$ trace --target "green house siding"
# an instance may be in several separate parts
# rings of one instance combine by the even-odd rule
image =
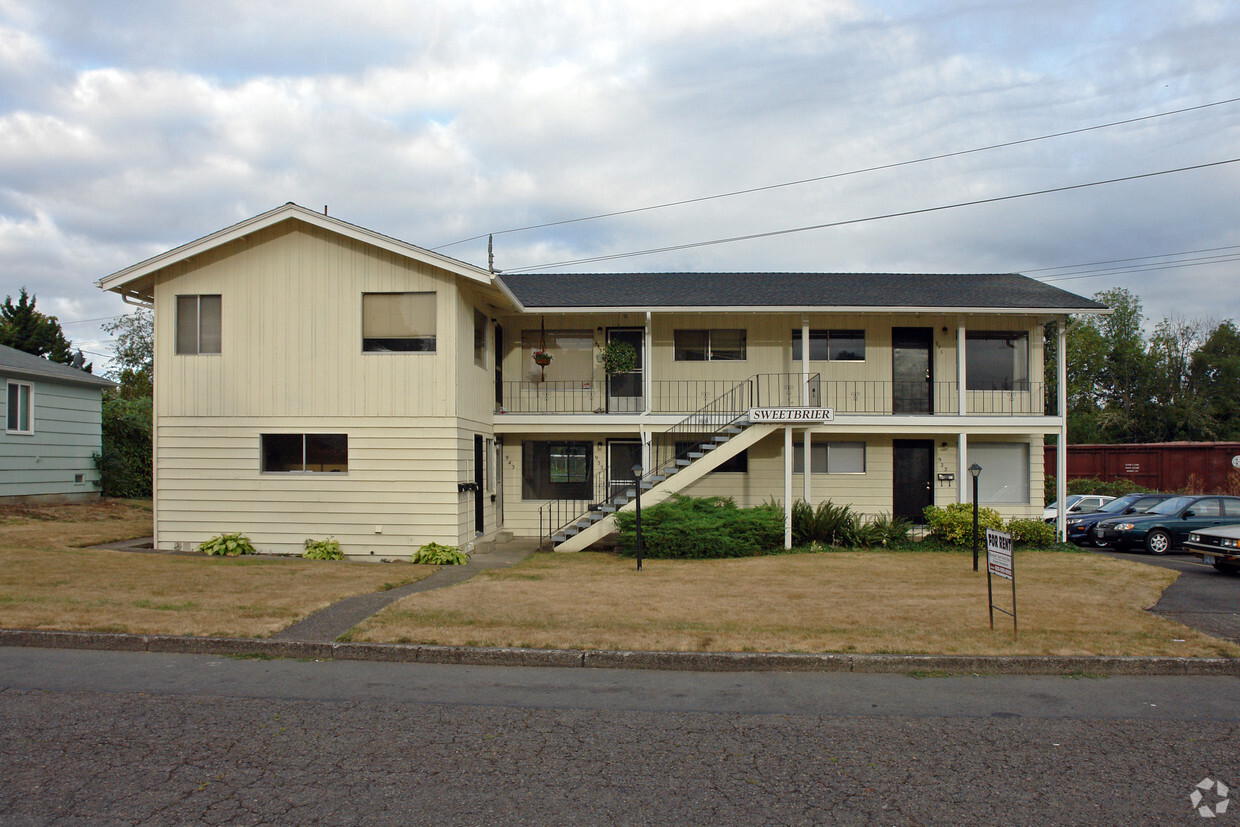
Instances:
[[[6,388],[11,380],[33,385],[33,434],[11,433],[0,429],[0,498],[96,494],[98,475],[92,457],[101,447],[101,390],[96,387],[83,387],[27,377],[0,373],[0,387]],[[0,394],[0,422],[7,423],[8,391]]]

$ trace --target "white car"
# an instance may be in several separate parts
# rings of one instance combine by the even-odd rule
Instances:
[[[1066,497],[1067,515],[1072,515],[1090,513],[1098,510],[1102,505],[1115,499],[1111,496],[1087,494],[1087,495],[1076,494]],[[1046,522],[1055,522],[1058,514],[1058,501],[1044,508],[1043,517]]]

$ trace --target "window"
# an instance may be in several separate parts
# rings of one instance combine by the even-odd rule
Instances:
[[[208,354],[221,354],[221,295],[177,295],[177,318],[176,353],[185,355]]]
[[[1028,443],[970,443],[966,449],[969,465],[976,464],[983,468],[978,478],[979,504],[1028,504],[1030,495],[1029,482],[1030,471]],[[966,492],[971,499],[971,484],[966,484]]]
[[[865,442],[811,442],[811,474],[865,474]],[[804,473],[804,443],[793,443],[793,473]]]
[[[591,499],[593,495],[591,482],[592,466],[592,446],[591,442],[537,441],[527,441],[522,443],[522,498],[527,500],[534,499]]]
[[[814,361],[865,361],[865,330],[809,330],[809,360]],[[802,357],[802,338],[800,330],[792,330],[792,361],[800,361]]]
[[[714,469],[713,473],[748,473],[748,454],[746,449],[735,456],[725,461]],[[675,446],[675,454],[679,456],[701,444],[700,442],[684,441],[676,441]],[[703,441],[710,440],[709,436],[703,434]]]
[[[590,329],[577,330],[523,330],[522,335],[522,348],[526,358],[522,369],[530,381],[552,380],[590,382],[593,373],[594,357],[594,334]],[[533,354],[544,349],[553,359],[547,367],[541,369],[533,360]]]
[[[713,330],[674,330],[674,361],[742,361],[746,359],[746,348],[747,332],[743,329],[717,329]]]
[[[362,335],[364,352],[436,352],[436,294],[432,292],[413,293],[368,293],[362,295]]]
[[[474,312],[474,336],[473,340],[474,348],[474,360],[476,365],[485,368],[486,364],[486,352],[487,332],[486,328],[487,318],[483,313],[475,309]]]
[[[262,434],[261,439],[262,471],[269,473],[341,473],[348,471],[348,438],[346,434]]]
[[[9,433],[28,434],[33,434],[34,430],[33,415],[33,385],[25,382],[8,381],[7,386],[7,410],[6,429]]]
[[[1029,391],[1028,333],[1009,331],[969,331],[966,335],[966,360],[967,390],[1008,390]]]

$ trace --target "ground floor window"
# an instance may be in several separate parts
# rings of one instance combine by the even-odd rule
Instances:
[[[33,385],[29,383],[11,381],[7,382],[7,409],[6,430],[11,433],[24,434],[32,434],[34,430],[33,419]]]
[[[527,500],[574,499],[590,499],[593,495],[591,482],[592,474],[592,444],[588,442],[544,441],[524,441],[522,445],[522,497]]]
[[[829,442],[811,442],[811,474],[864,474],[866,469],[865,456],[865,442],[860,442],[827,441]],[[793,443],[793,473],[804,473],[804,443]]]
[[[978,481],[978,499],[980,504],[1028,504],[1030,496],[1029,478],[1030,474],[1029,445],[1025,443],[970,443],[967,447],[967,456],[970,465],[977,464],[982,468]]]
[[[261,438],[262,471],[269,473],[341,473],[348,471],[348,438],[346,434],[262,434]]]

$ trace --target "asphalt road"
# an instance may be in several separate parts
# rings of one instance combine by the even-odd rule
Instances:
[[[0,648],[0,821],[4,824],[1075,824],[1201,824],[1188,796],[1204,777],[1240,788],[1240,680],[1230,678],[911,677],[898,675],[697,673],[244,660],[184,655]],[[1240,804],[1209,823],[1240,822]],[[1204,803],[1221,801],[1214,787]]]
[[[1117,558],[1172,569],[1180,572],[1181,576],[1164,593],[1151,610],[1209,634],[1240,643],[1240,576],[1223,574],[1190,553],[1174,552],[1162,556],[1136,552],[1121,552],[1106,550],[1094,552]]]

